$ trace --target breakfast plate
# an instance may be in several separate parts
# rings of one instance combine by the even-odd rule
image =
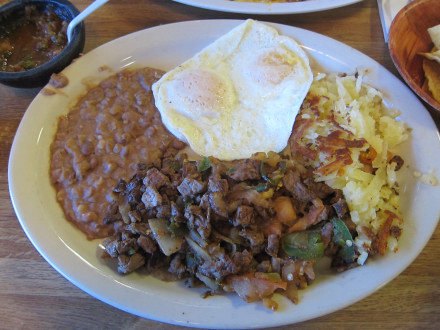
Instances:
[[[11,199],[19,221],[29,239],[42,256],[62,275],[82,290],[103,301],[122,310],[150,319],[178,325],[205,328],[263,328],[296,323],[324,315],[346,307],[366,297],[382,287],[402,272],[420,253],[436,228],[440,214],[440,186],[424,185],[413,175],[414,171],[440,174],[440,142],[437,130],[429,114],[417,98],[401,81],[372,59],[350,47],[322,35],[298,28],[269,23],[285,35],[291,36],[299,42],[308,55],[314,72],[330,71],[353,73],[358,68],[367,68],[366,82],[383,91],[388,106],[402,110],[400,118],[411,126],[411,138],[396,151],[405,157],[405,165],[399,172],[402,211],[406,222],[398,252],[369,260],[366,265],[336,275],[322,266],[316,270],[317,278],[309,288],[300,292],[300,302],[296,306],[282,296],[275,297],[280,306],[277,312],[270,311],[258,303],[247,304],[236,295],[221,295],[203,299],[199,290],[186,288],[180,283],[166,283],[138,273],[123,276],[115,272],[100,256],[99,240],[88,241],[83,233],[66,221],[49,179],[49,147],[56,129],[57,118],[67,112],[85,90],[85,84],[90,84],[127,67],[149,66],[165,70],[170,70],[243,21],[239,20],[200,20],[164,25],[137,32],[109,42],[81,57],[62,72],[70,80],[67,86],[52,96],[42,92],[33,100],[22,120],[15,136],[10,156],[8,177]]]
[[[304,13],[320,11],[341,7],[362,1],[363,0],[308,0],[296,2],[276,3],[247,2],[226,0],[174,0],[174,1],[193,6],[206,9],[228,12],[256,14],[289,14]]]

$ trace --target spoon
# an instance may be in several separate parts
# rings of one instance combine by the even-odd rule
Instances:
[[[104,4],[110,0],[96,0],[87,7],[70,22],[67,29],[67,33],[68,43],[70,43],[72,36],[73,31],[77,24],[79,23],[89,15]]]

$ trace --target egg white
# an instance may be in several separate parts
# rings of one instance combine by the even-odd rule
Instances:
[[[247,158],[257,152],[281,151],[286,147],[296,116],[313,80],[308,57],[295,40],[281,35],[273,28],[265,24],[249,19],[215,41],[181,65],[165,74],[153,87],[156,107],[160,110],[163,123],[176,137],[188,143],[195,152],[202,156],[213,156],[222,160],[229,160]]]

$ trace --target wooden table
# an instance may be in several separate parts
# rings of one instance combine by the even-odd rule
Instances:
[[[39,90],[35,89],[16,89],[0,85],[0,321],[0,328],[55,328],[60,329],[73,328],[102,329],[107,328],[174,329],[178,327],[140,318],[112,307],[88,295],[69,282],[54,270],[38,253],[27,238],[20,226],[11,204],[8,189],[7,171],[9,154],[15,132],[26,109]],[[376,0],[367,0],[345,7],[326,11],[306,14],[265,16],[236,14],[210,11],[188,6],[168,0],[112,0],[86,20],[86,39],[85,53],[109,41],[132,32],[162,24],[190,20],[223,18],[244,19],[250,17],[300,27],[323,34],[343,42],[373,58],[396,75],[398,74],[389,55],[387,45],[384,41]],[[367,329],[379,328],[408,329],[435,328],[440,325],[440,227],[438,227],[429,243],[413,264],[394,280],[374,294],[351,306],[335,313],[292,326],[286,326],[277,329],[351,328]],[[81,11],[92,1],[72,0]],[[440,126],[440,113],[429,109],[439,128]],[[0,5],[7,2],[0,0]]]

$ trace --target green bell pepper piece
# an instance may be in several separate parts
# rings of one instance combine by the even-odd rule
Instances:
[[[348,228],[343,221],[339,218],[334,218],[330,220],[333,226],[333,242],[341,247],[340,253],[343,259],[346,263],[350,263],[354,261],[355,257],[355,252],[353,238]]]
[[[316,259],[320,258],[324,256],[324,245],[320,233],[316,231],[303,231],[299,232],[295,232],[287,235],[282,238],[282,248],[289,256],[293,256],[305,260]]]

